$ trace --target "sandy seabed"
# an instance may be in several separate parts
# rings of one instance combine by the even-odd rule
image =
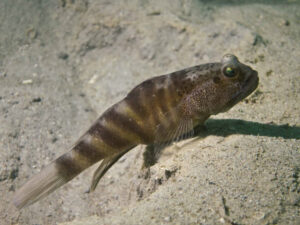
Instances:
[[[223,1],[167,0],[163,1],[131,0],[107,1],[69,0],[52,1],[40,0],[0,0],[0,7],[0,224],[192,224],[212,225],[219,224],[246,225],[274,224],[293,225],[300,224],[300,31],[300,2],[295,0],[269,1]],[[94,193],[87,193],[95,167],[89,169],[69,183],[46,198],[20,211],[10,204],[15,192],[26,180],[68,149],[105,109],[125,96],[130,89],[145,79],[202,63],[219,61],[225,53],[232,53],[259,72],[260,82],[258,89],[253,94],[226,113],[215,116],[206,123],[207,129],[198,136],[167,148],[158,163],[148,169],[142,169],[144,146],[138,146],[123,157],[103,178]]]

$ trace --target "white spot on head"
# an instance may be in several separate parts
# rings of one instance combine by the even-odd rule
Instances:
[[[189,80],[193,81],[197,79],[198,77],[197,73],[194,72],[196,71],[191,71],[186,74],[186,78],[184,79]]]

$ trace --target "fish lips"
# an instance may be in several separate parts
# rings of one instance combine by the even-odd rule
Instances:
[[[235,95],[233,97],[228,103],[224,110],[221,112],[225,112],[227,111],[236,104],[251,94],[257,87],[259,83],[258,71],[252,70],[251,73],[242,85],[240,91]]]
[[[241,91],[238,97],[239,101],[245,98],[251,94],[257,87],[259,82],[258,73],[257,71],[253,70],[251,74],[244,83],[242,87]]]

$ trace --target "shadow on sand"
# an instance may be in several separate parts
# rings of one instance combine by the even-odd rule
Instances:
[[[220,136],[225,137],[235,134],[250,135],[255,136],[276,137],[280,137],[286,139],[300,139],[300,127],[294,126],[289,126],[288,124],[282,125],[278,125],[270,123],[266,124],[255,122],[242,120],[232,119],[210,119],[206,121],[205,126],[199,126],[194,129],[194,137],[204,138],[210,135]],[[156,163],[160,155],[164,148],[170,144],[158,146],[151,145],[147,146],[145,151],[143,155],[144,157],[144,167],[148,168]]]
[[[240,134],[257,136],[276,137],[281,137],[285,139],[300,139],[300,127],[294,126],[289,126],[288,124],[282,125],[277,125],[272,123],[266,124],[255,122],[242,120],[232,119],[210,119],[205,123],[206,129],[199,132],[196,127],[196,135],[203,137],[210,135],[214,135],[226,137],[233,134]]]
[[[285,4],[283,5],[292,4],[298,4],[300,3],[296,0],[226,0],[228,1],[220,0],[196,0],[200,3],[203,3],[213,5],[235,5],[254,4],[267,4],[271,5],[278,4]]]

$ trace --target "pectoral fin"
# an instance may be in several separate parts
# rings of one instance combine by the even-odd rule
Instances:
[[[193,137],[194,132],[193,127],[193,120],[188,118],[181,118],[176,124],[176,126],[171,120],[167,126],[166,125],[166,124],[158,126],[155,138],[155,141],[151,148],[155,148],[153,150],[154,157],[153,155],[155,161],[158,159],[161,153],[162,149],[174,142],[178,142],[181,140]]]

